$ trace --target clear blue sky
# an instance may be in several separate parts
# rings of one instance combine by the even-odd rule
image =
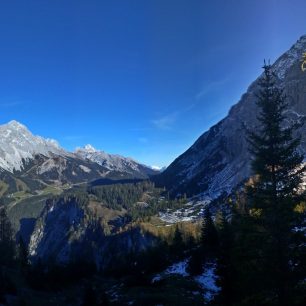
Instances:
[[[57,139],[63,147],[70,150],[89,143],[108,152],[130,156],[146,164],[163,166],[168,164],[191,145],[208,128],[226,115],[230,107],[237,102],[250,83],[259,75],[264,58],[274,60],[291,46],[301,35],[306,34],[306,2],[290,0],[216,0],[212,1],[182,0],[110,0],[106,1],[98,0],[37,0],[17,1],[12,0],[0,2],[0,124],[15,119],[25,124],[36,134]]]

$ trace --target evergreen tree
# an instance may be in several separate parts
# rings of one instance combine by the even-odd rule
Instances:
[[[22,237],[23,236],[20,236],[18,246],[18,257],[20,265],[23,270],[27,268],[29,263],[28,260],[28,250],[26,245]]]
[[[262,254],[265,265],[265,271],[269,279],[271,290],[275,291],[278,305],[290,305],[290,290],[293,286],[290,271],[290,254],[293,229],[296,225],[296,215],[293,208],[299,203],[299,189],[304,169],[302,165],[303,157],[297,150],[300,143],[300,138],[293,138],[293,133],[299,124],[289,125],[285,115],[287,104],[282,90],[277,87],[271,65],[264,64],[264,75],[259,83],[260,87],[257,103],[260,110],[258,118],[260,125],[259,131],[249,133],[250,150],[253,156],[252,167],[254,174],[254,180],[248,187],[248,194],[251,207],[250,213],[256,223],[256,229],[261,238],[261,242],[258,246],[258,254]]]
[[[174,234],[172,246],[172,251],[174,258],[179,259],[181,255],[184,248],[184,245],[181,231],[180,230],[177,225]]]
[[[233,246],[233,237],[232,228],[227,219],[223,210],[218,215],[218,221],[217,223],[219,235],[219,247],[217,257],[217,264],[216,273],[218,277],[217,280],[217,284],[221,289],[221,291],[216,298],[216,302],[224,306],[228,305],[232,305],[233,300],[232,279],[233,269],[231,259],[231,250]]]
[[[1,208],[0,211],[0,265],[7,265],[12,263],[14,259],[15,251],[13,237],[13,232],[11,224],[9,219],[4,208]]]
[[[85,289],[83,301],[81,305],[84,306],[93,306],[97,305],[97,301],[96,294],[92,287],[89,284]]]
[[[206,255],[210,255],[216,251],[218,244],[218,234],[210,212],[208,208],[206,208],[204,212],[204,216],[201,231],[201,245],[204,251],[205,256]]]
[[[12,229],[11,224],[7,216],[5,208],[0,208],[0,303],[4,302],[4,296],[9,293],[12,293],[16,290],[11,280],[6,268],[12,265],[14,261],[14,253],[15,249],[14,248],[13,233]]]
[[[188,263],[187,270],[189,274],[194,276],[202,274],[203,270],[203,253],[201,248],[197,248],[193,250],[192,250],[190,259]]]
[[[178,246],[182,246],[183,242],[182,234],[178,226],[177,225],[174,233],[173,244]]]

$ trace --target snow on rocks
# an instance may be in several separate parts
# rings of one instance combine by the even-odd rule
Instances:
[[[220,292],[221,288],[217,286],[216,263],[212,262],[210,263],[206,263],[202,270],[204,271],[201,275],[193,277],[193,279],[199,286],[203,291],[203,297],[206,301],[210,301]],[[160,281],[165,278],[171,275],[179,275],[183,277],[187,277],[191,278],[190,274],[187,272],[187,268],[189,260],[189,258],[170,265],[166,270],[161,273],[157,274],[152,278],[151,282],[154,283]]]
[[[165,273],[168,274],[178,274],[182,276],[189,276],[189,275],[186,270],[187,270],[188,261],[187,259],[183,261],[181,261],[172,265],[166,269]]]
[[[274,63],[273,68],[280,80],[284,79],[285,75],[289,68],[302,59],[302,55],[305,51],[304,46],[305,48],[306,40],[306,36],[302,36],[292,47],[292,48],[283,55]]]
[[[195,279],[205,291],[204,296],[205,300],[210,301],[219,293],[221,289],[216,285],[217,277],[215,273],[216,269],[216,264],[214,263],[209,263],[205,265],[203,274],[202,275],[195,277]]]
[[[87,173],[90,173],[91,171],[92,170],[87,167],[83,165],[81,165],[79,166],[82,170],[83,171]]]
[[[27,127],[16,121],[13,120],[8,123],[0,126],[0,167],[10,172],[21,170],[25,164],[36,155],[41,154],[47,156],[51,154],[65,155],[66,157],[67,154],[59,145],[55,140],[50,139],[46,139],[42,137],[33,135],[27,128]]]
[[[163,279],[164,277],[175,274],[180,275],[184,277],[188,277],[189,275],[187,272],[187,268],[189,259],[184,259],[186,260],[175,263],[170,266],[163,272],[159,274],[157,274],[153,277],[151,282],[154,283],[159,281]]]
[[[178,222],[181,222],[194,221],[202,217],[203,212],[205,208],[210,202],[210,200],[206,199],[208,200],[195,201],[191,201],[186,204],[181,208],[173,211],[173,210],[168,209],[164,212],[160,212],[159,214],[159,218],[163,221],[167,223],[174,224]]]
[[[83,148],[77,148],[75,152],[79,157],[90,160],[100,165],[105,167],[110,170],[123,171],[124,171],[128,168],[132,171],[139,171],[139,166],[141,165],[132,159],[115,154],[109,154],[103,151],[95,149],[92,145],[88,144]]]

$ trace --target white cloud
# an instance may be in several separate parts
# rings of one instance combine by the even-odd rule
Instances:
[[[202,97],[211,92],[220,89],[220,87],[227,83],[230,79],[230,77],[226,77],[226,78],[217,81],[211,82],[209,83],[204,85],[202,89],[196,94],[195,98],[198,99],[202,98]]]
[[[219,89],[230,80],[229,76],[225,78],[224,79],[213,82],[211,82],[205,85],[200,92],[196,94],[195,99],[193,99],[192,103],[191,103],[184,108],[180,109],[168,114],[155,119],[151,121],[156,128],[163,130],[170,130],[172,129],[174,124],[182,114],[184,114],[188,112],[194,108],[201,102],[200,99],[208,93]]]
[[[0,107],[13,107],[18,106],[26,103],[23,101],[7,101],[5,102],[0,102]]]
[[[173,124],[175,123],[178,118],[179,112],[177,111],[169,114],[156,119],[152,120],[152,122],[154,125],[156,127],[163,130],[168,130],[172,129]]]

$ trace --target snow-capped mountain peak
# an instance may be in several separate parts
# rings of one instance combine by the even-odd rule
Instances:
[[[103,151],[95,149],[92,145],[88,144],[85,147],[76,149],[75,152],[76,155],[84,159],[87,159],[100,165],[106,168],[110,171],[115,171],[129,173],[133,176],[137,173],[142,173],[153,174],[157,171],[136,161],[131,158],[115,154],[110,154]]]
[[[14,129],[18,130],[22,129],[24,130],[28,130],[26,126],[15,120],[12,120],[8,122],[7,125],[8,126]]]
[[[130,163],[132,160],[119,155],[111,154],[109,154],[101,150],[96,150],[92,145],[88,144],[82,148],[77,148],[75,152],[77,155],[83,158],[88,159],[99,164],[100,165],[105,167],[111,170],[123,171],[126,167],[125,168],[125,164]],[[136,162],[133,168],[135,169],[133,170],[137,170],[137,164]]]
[[[5,124],[0,126],[0,167],[10,172],[14,172],[14,170],[21,170],[23,167],[23,163],[34,157],[35,155],[40,154],[47,156],[51,153],[64,155],[65,152],[59,145],[57,141],[50,139],[45,139],[42,137],[33,135],[26,126],[20,123],[15,120],[13,120]]]
[[[86,146],[85,144],[84,151],[91,153],[97,152],[97,151],[91,144],[87,144]]]
[[[153,165],[149,167],[151,167],[151,169],[152,169],[159,172],[160,173],[166,170],[167,166],[159,166]]]

